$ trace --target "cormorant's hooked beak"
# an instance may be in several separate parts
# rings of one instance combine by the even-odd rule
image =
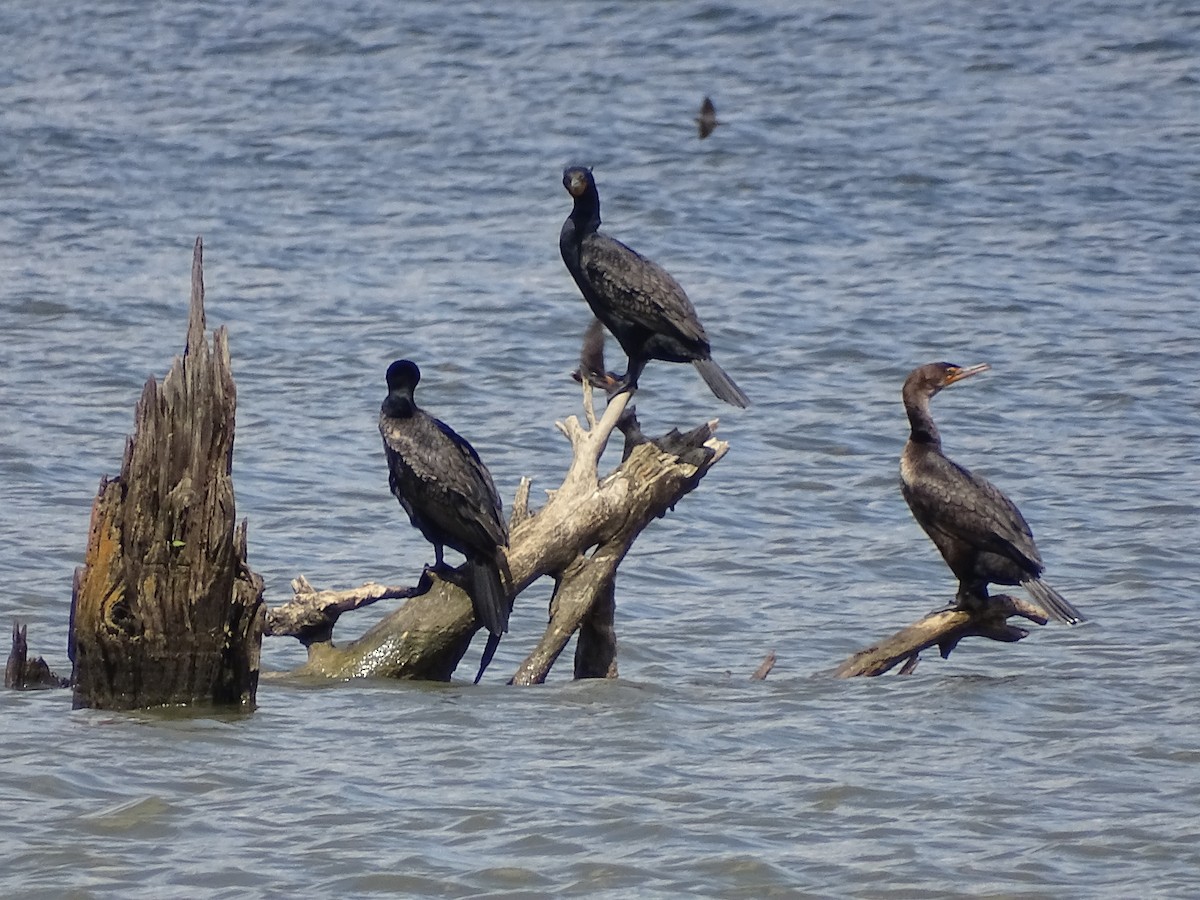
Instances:
[[[563,183],[569,194],[573,197],[577,198],[582,196],[587,191],[587,175],[590,170],[586,170],[581,167],[571,167],[564,172]]]
[[[990,365],[986,363],[982,363],[976,365],[964,367],[957,367],[947,374],[944,384],[946,386],[957,382],[990,369]]]

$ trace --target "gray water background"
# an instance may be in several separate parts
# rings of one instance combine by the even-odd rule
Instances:
[[[502,683],[541,632],[549,584],[527,591],[485,684],[312,683],[285,674],[304,657],[292,639],[267,640],[258,711],[242,718],[72,712],[68,692],[0,693],[0,896],[573,896],[1178,897],[1200,895],[1200,737],[1195,617],[1200,543],[1200,323],[1195,301],[1200,222],[1200,11],[1187,2],[930,3],[137,3],[15,0],[0,8],[0,613],[28,622],[33,649],[64,670],[69,594],[99,477],[116,473],[139,391],[183,346],[191,241],[205,236],[209,325],[228,324],[239,397],[235,482],[253,564],[278,604],[299,572],[320,586],[410,582],[431,554],[390,496],[375,423],[387,362],[408,355],[425,369],[420,400],[475,443],[509,503],[522,474],[554,488],[568,457],[552,422],[580,409],[571,371],[588,314],[557,253],[565,163],[594,165],[608,231],[665,265],[690,292],[725,367],[755,401],[746,413],[719,404],[689,367],[652,364],[636,401],[648,433],[718,417],[731,450],[693,495],[641,537],[619,576],[620,681],[571,684],[566,666],[545,687],[518,691]],[[898,494],[896,461],[907,432],[898,390],[911,367],[936,358],[995,367],[934,402],[949,454],[1004,487],[1033,523],[1052,583],[1095,621],[1084,628],[1044,627],[1017,646],[968,641],[945,663],[931,655],[913,677],[837,682],[822,674],[846,655],[950,599],[954,583]],[[708,92],[725,124],[701,143],[690,120]],[[345,640],[388,611],[375,608],[338,627]],[[765,683],[747,677],[770,648],[780,663]]]

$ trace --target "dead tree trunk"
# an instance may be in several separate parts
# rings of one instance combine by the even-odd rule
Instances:
[[[978,609],[949,608],[936,611],[879,643],[853,654],[832,672],[835,677],[877,676],[902,663],[900,674],[909,674],[915,670],[921,651],[937,646],[945,659],[963,638],[974,636],[983,637],[1004,642],[1015,642],[1027,636],[1028,630],[1007,623],[1008,617],[1017,616],[1044,626],[1048,620],[1040,608],[1026,601],[1006,595],[993,595],[985,606]]]
[[[160,386],[150,378],[137,405],[134,436],[127,442],[120,477],[102,480],[93,508],[86,559],[73,595],[71,649],[75,707],[125,709],[181,704],[254,705],[257,685],[262,626],[262,580],[246,564],[246,523],[237,528],[231,471],[236,399],[225,329],[215,331],[211,349],[206,338],[201,240],[194,249],[187,345]]]
[[[634,426],[627,429],[626,457],[618,468],[601,479],[597,462],[628,404],[629,393],[613,397],[598,421],[593,410],[590,385],[584,384],[584,405],[589,429],[573,417],[557,426],[571,442],[574,458],[562,484],[536,513],[528,508],[529,481],[523,482],[512,512],[508,561],[514,597],[544,574],[556,581],[547,630],[511,680],[517,684],[542,682],[574,632],[581,630],[575,662],[575,677],[615,677],[614,586],[617,567],[642,529],[676,505],[725,454],[729,445],[714,438],[715,421],[682,435],[676,432],[648,442]],[[292,584],[296,593],[291,602],[268,612],[268,634],[295,636],[308,646],[309,656],[303,672],[337,678],[368,675],[415,679],[449,680],[477,628],[468,596],[461,588],[426,572],[416,588],[388,588],[375,584],[345,591],[315,591],[301,578]],[[341,647],[332,643],[332,628],[341,612],[388,597],[407,597],[404,605],[357,640]]]
[[[51,671],[44,659],[40,656],[30,660],[28,656],[27,627],[14,621],[12,633],[12,645],[6,665],[4,686],[9,689],[22,690],[66,687],[68,682]]]

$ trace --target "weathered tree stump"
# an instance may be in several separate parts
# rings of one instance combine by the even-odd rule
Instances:
[[[78,575],[73,599],[71,649],[75,707],[127,709],[179,704],[254,705],[257,686],[262,627],[262,581],[246,563],[246,525],[237,526],[231,471],[236,399],[225,328],[215,331],[210,349],[205,331],[202,243],[198,238],[194,251],[186,347],[160,386],[150,378],[137,405],[134,434],[127,444],[119,478],[102,480],[93,508],[85,565]]]
[[[28,658],[27,627],[13,621],[12,645],[6,665],[4,686],[16,690],[24,690],[67,687],[68,682],[51,671],[48,665],[42,657]]]
[[[987,604],[977,609],[949,608],[935,611],[877,644],[859,651],[848,658],[832,672],[833,676],[842,678],[880,675],[902,663],[900,674],[909,674],[915,670],[921,652],[937,645],[942,658],[947,658],[960,641],[967,637],[977,636],[1005,642],[1015,642],[1029,635],[1028,630],[1007,623],[1008,617],[1019,616],[1040,625],[1046,625],[1047,617],[1040,608],[1027,601],[1007,595],[991,595]]]
[[[625,413],[630,393],[613,396],[599,421],[593,409],[590,383],[584,382],[584,408],[589,427],[585,429],[573,415],[557,427],[572,442],[573,460],[563,482],[539,511],[529,510],[529,481],[523,481],[511,516],[508,561],[514,597],[544,574],[556,580],[548,624],[541,639],[512,677],[513,684],[534,684],[543,681],[574,632],[580,631],[575,660],[575,677],[616,677],[616,642],[613,624],[616,570],[638,535],[653,520],[674,507],[726,453],[729,445],[714,438],[715,420],[684,435],[674,431],[658,440],[645,440],[630,415],[622,423],[627,435],[626,456],[616,469],[601,479],[597,466],[611,433]],[[309,657],[301,672],[339,678],[370,675],[412,679],[449,680],[479,626],[474,620],[470,600],[461,588],[426,571],[416,588],[388,588],[374,583],[346,591],[315,591],[302,578],[293,583],[295,597],[268,613],[268,634],[295,636],[307,645]],[[340,613],[386,597],[407,597],[405,604],[357,640],[342,647],[332,644],[332,629]]]

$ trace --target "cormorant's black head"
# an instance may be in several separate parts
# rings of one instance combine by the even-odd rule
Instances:
[[[595,182],[590,168],[579,166],[573,166],[565,169],[563,175],[563,184],[570,195],[577,200],[590,193],[596,193]]]
[[[386,379],[389,392],[402,391],[411,395],[421,377],[419,368],[416,364],[403,358],[392,363],[387,370]]]
[[[915,394],[930,398],[947,386],[987,370],[991,367],[986,363],[965,367],[945,362],[935,362],[923,365],[912,371],[906,379],[903,392],[906,397]]]

